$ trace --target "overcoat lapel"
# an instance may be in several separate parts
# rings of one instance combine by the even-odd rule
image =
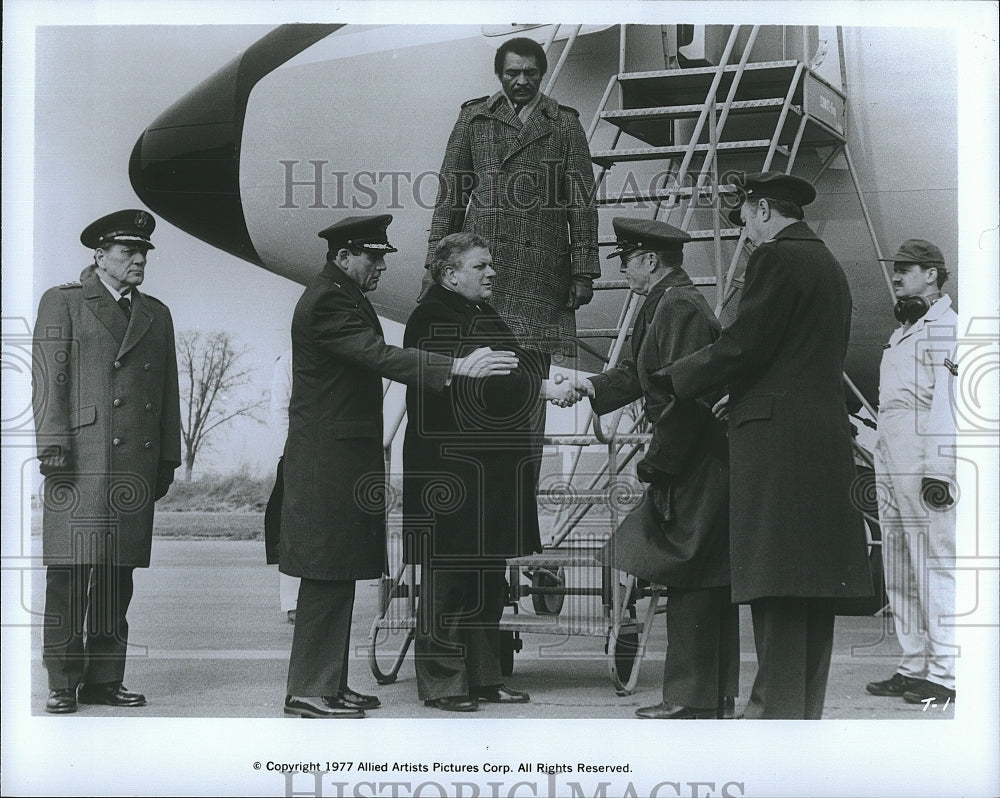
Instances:
[[[558,114],[558,104],[550,98],[543,96],[526,123],[521,128],[513,147],[504,158],[505,162],[536,141],[552,134],[553,123]],[[517,120],[516,116],[506,103],[502,104],[507,110]]]
[[[98,277],[92,273],[86,274],[81,279],[85,299],[88,308],[120,343],[124,340],[128,323],[124,314],[119,306],[112,300],[111,296]]]
[[[153,315],[149,308],[147,300],[134,288],[131,292],[131,317],[118,353],[119,358],[138,344],[149,329],[153,321]],[[124,315],[119,308],[119,314],[124,320]]]

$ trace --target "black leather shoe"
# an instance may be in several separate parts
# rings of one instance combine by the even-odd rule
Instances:
[[[906,676],[897,672],[889,679],[882,681],[867,683],[866,688],[867,692],[873,695],[880,696],[890,696],[897,697],[901,696],[905,693],[914,689],[925,680]]]
[[[78,706],[75,688],[61,688],[63,689],[50,690],[45,707],[45,712],[56,714],[65,714],[77,712]]]
[[[472,693],[472,697],[477,700],[489,703],[515,704],[528,703],[531,697],[525,692],[508,689],[503,685],[498,686],[473,688]]]
[[[479,709],[477,702],[469,696],[447,696],[434,699],[429,699],[424,702],[425,706],[446,711],[461,712],[473,712]]]
[[[664,703],[637,709],[635,714],[640,718],[653,719],[715,719],[719,711],[715,708],[695,708]]]
[[[327,719],[347,719],[364,718],[365,714],[362,710],[355,706],[350,705],[337,698],[316,696],[317,697],[303,697],[288,695],[285,700],[284,709],[284,714],[304,718]]]
[[[716,715],[717,719],[735,719],[735,697],[731,696],[723,696],[720,700]]]
[[[368,710],[377,708],[381,706],[378,696],[360,694],[348,688],[339,693],[336,697],[342,703],[356,708],[362,710]]]
[[[81,704],[97,704],[118,707],[138,707],[146,705],[146,698],[141,694],[129,691],[119,682],[114,683],[96,684],[85,684],[80,687],[78,699]]]
[[[955,690],[947,688],[942,685],[921,679],[921,683],[903,693],[903,700],[911,704],[928,704],[933,707],[939,704],[955,704],[956,698]]]

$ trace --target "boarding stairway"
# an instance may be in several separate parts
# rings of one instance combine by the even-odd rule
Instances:
[[[820,170],[807,178],[814,183],[841,152],[846,157],[877,254],[881,254],[846,145],[846,96],[810,68],[821,55],[804,52],[801,59],[752,61],[760,26],[732,26],[717,65],[626,72],[627,25],[620,25],[619,72],[611,75],[587,133],[596,174],[602,229],[611,231],[610,216],[642,214],[688,231],[693,241],[685,247],[685,267],[694,283],[709,293],[714,285],[715,313],[721,315],[740,288],[738,270],[745,247],[745,230],[732,227],[725,214],[736,204],[733,174],[773,170],[792,173],[800,153],[810,149],[824,154]],[[645,488],[627,467],[641,455],[651,436],[639,402],[603,418],[591,413],[583,429],[572,434],[545,436],[547,446],[574,447],[568,477],[553,485],[539,485],[538,506],[558,508],[551,539],[540,554],[509,559],[512,612],[503,616],[500,628],[509,635],[507,673],[523,633],[604,637],[609,672],[617,692],[622,696],[634,690],[654,617],[665,610],[660,600],[666,589],[641,582],[602,563],[598,554],[621,519],[640,500]],[[611,370],[625,352],[634,316],[644,299],[630,292],[624,279],[595,280],[594,290],[621,294],[621,311],[613,326],[578,330],[579,350]],[[415,594],[403,582],[401,569],[385,590],[385,607],[394,596],[409,600],[410,612],[385,625],[412,630]],[[567,597],[600,597],[600,612],[563,612]],[[580,28],[573,30],[543,91],[550,94]],[[607,453],[601,467],[584,474],[584,451],[598,446]],[[393,681],[396,669],[383,672],[376,665],[373,645],[371,665],[380,681]],[[519,602],[529,597],[535,614],[520,612]],[[626,175],[616,188],[610,188],[609,177],[621,171]],[[611,137],[610,147],[597,145],[597,133]],[[600,247],[614,244],[614,235],[602,235]],[[843,81],[843,42],[838,28],[838,41]],[[637,602],[650,599],[640,619]],[[608,107],[617,87],[618,108]]]

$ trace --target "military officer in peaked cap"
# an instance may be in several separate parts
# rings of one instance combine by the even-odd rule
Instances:
[[[380,322],[365,293],[375,290],[386,265],[384,255],[398,251],[387,240],[391,214],[345,218],[318,233],[328,245],[325,267],[306,286],[292,316],[292,384],[283,470],[284,485],[280,524],[279,571],[300,579],[284,711],[289,716],[327,719],[364,717],[364,711],[379,707],[378,697],[357,693],[348,686],[349,643],[356,580],[377,578],[385,571],[386,555],[382,396],[382,377],[441,392],[455,374],[477,378],[509,373],[518,366],[514,353],[481,348],[459,359],[386,344]]]
[[[717,340],[721,325],[683,268],[683,245],[691,239],[686,232],[659,221],[622,217],[612,220],[619,246],[609,257],[616,257],[632,291],[645,297],[631,335],[631,356],[606,372],[576,383],[577,390],[590,396],[594,412],[606,413],[642,397],[655,436],[637,471],[640,480],[650,483],[642,503],[622,521],[600,556],[608,564],[669,589],[666,618],[670,643],[665,662],[661,703],[636,710],[640,718],[677,719],[732,717],[734,696],[738,693],[739,657],[738,610],[730,600],[728,452],[724,428],[710,411],[721,394],[718,389],[705,395],[678,400],[651,382],[648,376]]]
[[[47,567],[43,651],[49,689],[45,711],[58,714],[76,712],[79,703],[129,707],[145,705],[145,697],[123,687],[128,631],[127,613],[133,590],[133,568],[149,566],[155,500],[166,494],[180,460],[180,418],[174,332],[170,311],[162,302],[138,290],[144,279],[155,219],[143,210],[123,210],[97,219],[82,232],[80,242],[93,252],[93,261],[76,281],[49,289],[41,297],[34,332],[33,402],[40,467],[43,476],[43,559]]]
[[[855,473],[843,378],[853,303],[841,265],[803,220],[803,210],[817,195],[807,180],[774,171],[749,175],[739,183],[741,205],[730,214],[734,223],[745,225],[748,238],[757,245],[749,260],[736,318],[713,343],[675,362],[650,379],[678,399],[690,399],[727,386],[731,479],[730,529],[733,601],[751,606],[759,668],[745,713],[748,718],[820,718],[823,710],[833,639],[835,600],[872,595],[863,522],[850,497]]]

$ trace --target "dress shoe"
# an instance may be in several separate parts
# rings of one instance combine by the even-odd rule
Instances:
[[[882,681],[867,683],[866,688],[867,692],[873,695],[880,696],[889,696],[898,697],[920,685],[924,680],[917,678],[906,676],[897,672],[889,679]]]
[[[327,719],[344,719],[365,718],[364,712],[357,707],[348,704],[335,697],[303,697],[288,695],[285,700],[284,709],[284,714],[304,718]]]
[[[903,693],[903,700],[911,704],[929,704],[933,707],[937,704],[955,704],[956,698],[956,691],[933,682],[922,680],[920,684],[916,685]]]
[[[84,704],[97,704],[118,707],[138,707],[146,705],[146,698],[142,694],[128,691],[120,681],[114,683],[92,684],[85,684],[80,687],[78,701]]]
[[[424,701],[425,706],[446,711],[461,712],[473,712],[478,710],[478,705],[476,701],[468,696],[447,696],[434,699],[429,699]]]
[[[489,703],[515,704],[528,703],[531,697],[525,692],[508,689],[503,684],[498,686],[473,688],[472,693],[472,697],[477,700]]]
[[[339,693],[336,697],[342,703],[361,710],[368,710],[377,708],[381,706],[378,696],[360,694],[348,688]]]
[[[720,698],[719,705],[717,709],[717,719],[734,719],[736,715],[735,710],[735,697],[731,696],[724,696]]]
[[[45,712],[56,714],[65,714],[77,712],[78,706],[75,688],[63,688],[61,689],[50,690],[45,707]]]
[[[640,718],[653,719],[715,719],[719,711],[715,708],[695,708],[665,703],[661,703],[656,705],[637,709],[635,714]]]

